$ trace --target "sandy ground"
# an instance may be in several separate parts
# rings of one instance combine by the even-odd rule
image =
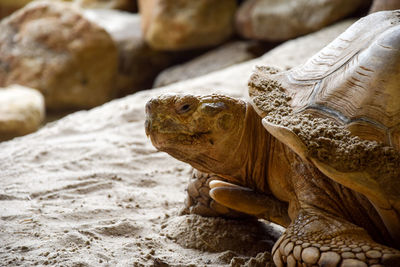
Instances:
[[[250,266],[265,265],[270,259],[269,251],[274,240],[280,233],[280,229],[264,222],[250,221],[230,221],[218,218],[205,218],[194,215],[179,216],[185,197],[185,188],[191,171],[190,167],[154,149],[144,133],[144,104],[151,97],[168,92],[185,92],[199,94],[217,92],[242,97],[247,94],[247,81],[255,65],[270,65],[289,68],[302,62],[343,31],[351,22],[345,22],[311,35],[283,44],[260,58],[201,77],[161,88],[141,92],[88,111],[77,112],[47,126],[36,133],[0,144],[0,266],[58,265],[69,266],[217,266],[246,264]],[[264,251],[255,258],[248,258]]]

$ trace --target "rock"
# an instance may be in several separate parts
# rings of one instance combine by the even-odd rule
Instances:
[[[118,48],[119,60],[118,73],[116,83],[118,96],[124,96],[143,89],[147,89],[151,88],[155,78],[160,71],[187,57],[186,53],[157,51],[149,47],[145,42],[143,38],[140,26],[140,16],[136,14],[132,14],[125,12],[113,10],[98,9],[84,10],[85,17],[105,28],[107,32],[111,35]]]
[[[6,88],[0,88],[0,141],[8,140],[14,137],[21,136],[36,131],[43,121],[45,115],[44,100],[43,96],[37,90],[17,85],[13,85]]]
[[[139,9],[143,19],[142,28],[145,39],[151,47],[161,50],[181,50],[198,48],[211,46],[220,44],[232,34],[233,30],[233,21],[236,8],[236,4],[235,0],[206,0],[198,1],[176,0],[139,0]]]
[[[204,75],[208,73],[228,67],[235,64],[239,63],[258,57],[267,51],[270,47],[261,43],[253,41],[237,41],[228,43],[206,53],[192,60],[182,64],[168,68],[159,74],[156,79],[153,87],[161,87],[176,82]]]
[[[43,2],[33,2],[1,21],[0,26],[0,86],[6,86],[15,83],[38,89],[44,95],[47,107],[51,109],[90,108],[101,104],[111,99],[115,91],[113,87],[117,69],[117,50],[112,39],[105,30],[83,17],[79,11],[68,3],[45,1]]]
[[[363,0],[356,0],[352,1],[342,0],[323,0],[319,1],[297,0],[283,0],[279,1],[271,0],[248,0],[242,4],[236,15],[236,27],[239,34],[247,38],[271,41],[282,41],[297,37],[320,29],[336,21],[353,12],[363,4]]]
[[[22,0],[14,1],[16,0],[11,1],[7,1],[1,1],[0,4],[0,19],[1,19],[11,14],[17,10],[21,8],[28,3],[32,1],[33,0]]]
[[[393,10],[400,9],[400,1],[398,0],[374,0],[370,10],[369,13],[371,13],[386,10]]]
[[[116,9],[128,11],[133,12],[137,12],[137,1],[135,0],[105,0],[107,1],[101,0],[75,0],[75,3],[84,8],[99,9]]]
[[[131,12],[137,12],[137,0],[52,0],[55,1],[61,1],[72,2],[78,6],[84,8],[97,8],[112,9],[116,9],[123,10]],[[34,0],[0,0],[0,19],[7,16],[11,14],[17,10],[23,7]]]

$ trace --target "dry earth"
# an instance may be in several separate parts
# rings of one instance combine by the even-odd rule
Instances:
[[[190,167],[154,149],[144,133],[144,104],[151,97],[168,92],[183,92],[201,94],[216,92],[242,97],[247,94],[247,81],[254,66],[268,64],[287,69],[302,62],[321,48],[352,23],[348,21],[313,34],[285,43],[260,58],[194,79],[161,88],[141,92],[88,111],[81,111],[49,124],[36,133],[0,144],[0,266],[58,265],[69,266],[206,266],[239,265],[246,262],[248,256],[269,249],[280,229],[264,223],[232,221],[201,217],[192,215],[180,216],[179,211],[183,205],[186,183],[190,174]],[[246,263],[253,266],[269,260],[269,254],[264,252]]]

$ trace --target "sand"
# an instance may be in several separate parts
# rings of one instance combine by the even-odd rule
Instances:
[[[165,92],[186,92],[194,94],[222,93],[243,98],[247,93],[247,81],[255,65],[271,64],[285,69],[292,67],[304,61],[345,29],[352,22],[345,22],[317,33],[284,44],[260,58],[194,79],[161,88],[141,92],[88,111],[81,111],[49,124],[36,133],[0,144],[0,266],[13,266],[56,265],[61,266],[217,266],[232,265],[263,266],[271,263],[268,250],[282,229],[264,222],[248,221],[235,221],[205,218],[193,215],[180,215],[185,197],[185,186],[191,174],[190,167],[154,149],[144,132],[144,104],[150,98]]]

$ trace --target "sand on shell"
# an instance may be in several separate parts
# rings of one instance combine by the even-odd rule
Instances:
[[[278,71],[267,67],[258,67],[249,82],[250,90],[254,104],[261,113],[262,117],[272,124],[282,126],[286,128],[298,136],[300,141],[304,143],[306,149],[305,153],[307,158],[315,159],[334,168],[336,170],[343,173],[365,172],[379,185],[383,185],[385,189],[385,196],[389,199],[393,198],[397,201],[400,185],[400,152],[392,147],[376,141],[366,140],[351,134],[344,124],[339,124],[331,119],[323,118],[307,113],[307,107],[301,112],[295,112],[290,103],[291,99],[286,92],[287,88],[283,88],[279,81],[274,79],[274,74]]]
[[[195,94],[222,93],[238,97],[247,96],[247,81],[255,65],[273,65],[283,68],[292,67],[301,63],[329,42],[350,25],[348,21],[322,31],[284,44],[260,58],[201,77],[162,88],[144,91],[122,99],[113,101],[95,109],[75,113],[48,125],[36,133],[0,144],[0,266],[13,266],[56,265],[61,266],[207,266],[241,265],[256,266],[271,264],[269,252],[259,252],[270,248],[271,242],[281,230],[269,225],[256,222],[242,222],[205,218],[193,215],[178,216],[185,197],[185,186],[191,174],[190,167],[153,148],[144,131],[144,103],[153,96],[168,92],[185,92]]]

